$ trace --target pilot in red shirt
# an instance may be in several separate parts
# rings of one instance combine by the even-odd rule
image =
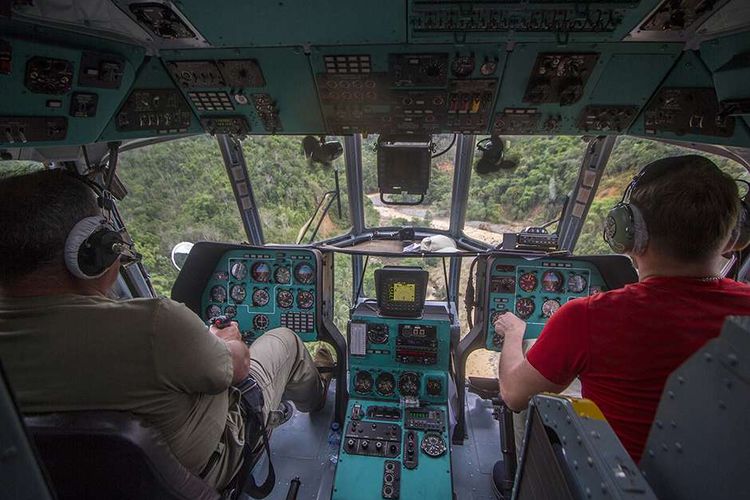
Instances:
[[[645,167],[628,187],[621,202],[608,214],[604,237],[615,251],[630,255],[639,272],[639,282],[623,288],[567,302],[548,322],[538,340],[524,357],[521,345],[526,324],[510,312],[500,316],[495,324],[495,330],[505,338],[499,369],[501,394],[507,405],[516,412],[526,407],[531,396],[540,392],[560,392],[578,376],[581,382],[583,397],[594,400],[625,447],[636,462],[640,459],[667,377],[690,356],[719,333],[726,317],[730,315],[750,315],[750,286],[720,276],[724,253],[736,247],[745,226],[736,182],[705,157],[690,155],[659,160]]]

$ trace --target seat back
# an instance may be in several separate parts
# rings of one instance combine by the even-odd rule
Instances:
[[[59,499],[85,499],[89,498],[126,499],[216,499],[220,496],[212,487],[189,471],[179,463],[156,430],[145,426],[141,420],[129,413],[116,412],[84,411],[28,416],[23,420],[32,436]]]
[[[750,317],[729,317],[725,323],[721,335],[708,343],[672,373],[666,384],[640,465],[647,479],[660,499],[725,498],[750,498],[750,483],[746,477],[750,456],[750,433],[747,426],[747,420],[750,413]]]
[[[513,489],[513,499],[555,500],[562,499],[585,499],[656,500],[655,495],[595,404],[590,401],[549,394],[541,394],[533,397],[529,409],[523,447]]]

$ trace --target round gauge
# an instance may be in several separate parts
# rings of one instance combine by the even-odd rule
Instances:
[[[536,274],[532,272],[528,272],[520,276],[519,281],[519,286],[523,291],[528,292],[532,292],[536,288],[538,281]]]
[[[285,309],[291,308],[294,302],[294,297],[291,291],[287,290],[279,290],[277,294],[276,299],[278,306]]]
[[[376,389],[379,394],[383,396],[390,396],[394,394],[395,388],[395,379],[393,375],[389,372],[383,372],[377,377],[376,382]]]
[[[246,290],[244,286],[240,284],[235,284],[230,289],[230,296],[235,303],[243,302],[246,297]]]
[[[315,302],[314,294],[309,291],[303,290],[298,292],[297,299],[297,303],[300,309],[308,309],[312,308]]]
[[[230,272],[233,277],[238,280],[244,280],[247,275],[247,267],[245,263],[241,261],[236,261],[232,266]]]
[[[368,324],[367,336],[370,343],[377,344],[383,344],[387,342],[389,337],[389,333],[388,326],[383,324]]]
[[[558,292],[562,290],[563,284],[563,277],[561,273],[557,271],[550,270],[543,273],[542,278],[542,289],[547,292]]]
[[[399,390],[402,396],[411,397],[417,396],[419,392],[419,377],[416,373],[412,372],[404,372],[399,379]]]
[[[491,315],[490,322],[490,326],[494,326],[494,325],[497,320],[505,311],[493,311]]]
[[[281,266],[277,268],[274,272],[274,281],[279,284],[286,284],[290,283],[291,277],[291,273],[288,267]]]
[[[269,292],[265,289],[255,289],[252,295],[252,301],[253,305],[258,307],[262,307],[268,304],[270,300]]]
[[[221,315],[222,313],[221,308],[218,306],[214,304],[207,307],[206,312],[206,319],[208,320]]]
[[[533,300],[529,298],[519,298],[516,303],[516,313],[520,318],[525,320],[532,315],[535,309],[535,304]]]
[[[453,76],[461,78],[470,76],[474,70],[475,64],[475,58],[471,55],[466,56],[457,56],[453,61],[451,65],[451,72]]]
[[[251,269],[251,276],[254,281],[264,283],[269,282],[271,273],[270,267],[267,263],[263,262],[256,262]]]
[[[269,320],[267,316],[263,314],[259,314],[254,316],[252,322],[254,329],[262,331],[265,331],[268,326]]]
[[[235,306],[227,306],[224,311],[224,315],[231,319],[235,318],[237,313],[237,310]]]
[[[210,293],[210,297],[212,302],[217,302],[222,303],[226,301],[227,297],[227,293],[225,287],[221,285],[217,285],[212,287]]]
[[[425,454],[433,458],[439,457],[446,453],[447,449],[447,446],[440,433],[434,431],[430,431],[425,433],[421,443],[421,448]]]
[[[310,284],[314,282],[315,278],[315,274],[313,268],[308,263],[302,263],[297,265],[294,272],[296,280],[302,284]]]
[[[542,305],[541,309],[543,317],[548,318],[552,316],[561,306],[560,301],[553,299],[546,299]]]
[[[602,288],[598,286],[591,286],[589,290],[589,294],[591,295],[595,295],[600,293],[602,292]]]
[[[495,73],[497,69],[497,60],[494,59],[492,60],[487,59],[480,67],[480,73],[484,76],[489,76]]]
[[[579,274],[573,274],[568,278],[567,285],[568,291],[574,293],[582,293],[586,288],[588,284],[586,278]]]
[[[426,390],[429,395],[434,396],[440,396],[442,393],[442,387],[443,385],[441,379],[437,378],[428,378],[426,384]]]
[[[369,371],[358,371],[355,377],[354,386],[355,392],[362,394],[366,394],[372,391],[373,384],[373,380],[372,376]]]

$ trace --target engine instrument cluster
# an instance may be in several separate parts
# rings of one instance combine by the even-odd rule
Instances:
[[[204,320],[223,314],[238,322],[244,339],[248,344],[270,329],[283,326],[292,329],[305,341],[316,340],[319,314],[319,307],[317,302],[320,264],[318,252],[310,250],[278,250],[269,248],[261,250],[229,250],[220,260],[209,281],[202,298]]]
[[[605,289],[603,280],[597,268],[590,263],[578,260],[560,259],[541,259],[537,261],[529,261],[523,258],[497,257],[490,260],[487,287],[488,304],[486,310],[488,315],[486,341],[486,348],[492,350],[502,350],[502,338],[494,333],[494,323],[498,316],[507,311],[513,312],[527,323],[525,339],[533,339],[538,337],[547,321],[568,301],[598,293]]]

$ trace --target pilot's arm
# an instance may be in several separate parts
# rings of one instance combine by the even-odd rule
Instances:
[[[531,397],[542,392],[558,393],[565,389],[584,368],[588,354],[585,316],[586,300],[570,302],[557,311],[547,324],[538,340],[528,352],[525,359],[522,348],[525,322],[509,312],[499,316],[494,325],[497,333],[504,336],[504,343],[500,361],[499,376],[501,396],[508,407],[515,411],[520,411],[526,408]]]
[[[250,364],[249,349],[241,340],[235,323],[221,330],[214,329],[209,330],[199,317],[182,304],[166,299],[160,299],[155,315],[153,343],[155,367],[162,382],[173,389],[181,392],[217,394],[226,390],[230,385],[238,383],[247,377]]]

